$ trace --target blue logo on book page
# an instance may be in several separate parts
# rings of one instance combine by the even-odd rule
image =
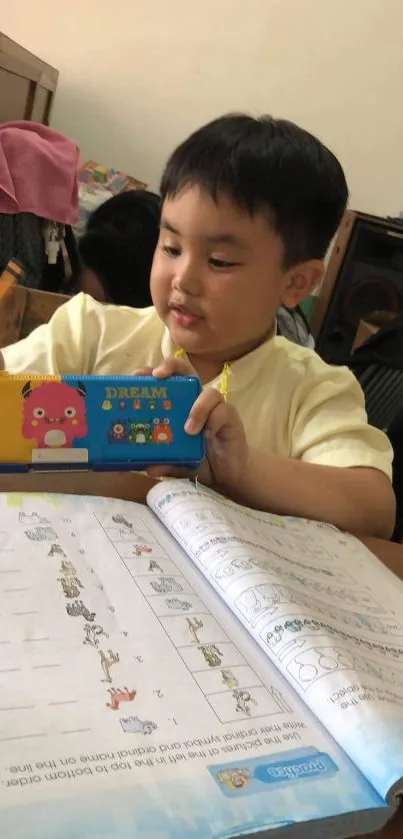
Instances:
[[[224,794],[231,797],[248,795],[266,791],[268,787],[277,788],[312,780],[317,781],[324,777],[328,778],[338,772],[338,768],[330,756],[313,748],[304,748],[249,760],[234,762],[208,767],[210,773]]]

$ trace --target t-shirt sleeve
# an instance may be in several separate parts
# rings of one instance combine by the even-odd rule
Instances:
[[[317,356],[313,355],[308,362],[305,376],[295,396],[293,409],[292,434],[293,457],[301,459],[307,462],[331,466],[348,467],[364,467],[377,469],[387,475],[391,480],[392,472],[393,451],[386,434],[368,424],[363,392],[354,375],[346,367],[335,367],[327,365]]]
[[[90,373],[92,362],[91,354],[93,347],[97,348],[97,336],[100,330],[95,307],[88,306],[88,296],[79,293],[57,309],[49,322],[38,327],[24,339],[1,350],[4,358],[5,369],[12,373],[31,373],[40,375]]]

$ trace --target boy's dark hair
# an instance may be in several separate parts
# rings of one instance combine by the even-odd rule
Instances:
[[[258,211],[265,211],[276,232],[284,243],[284,268],[314,258],[323,258],[340,223],[348,201],[348,189],[342,168],[337,159],[318,139],[289,121],[263,116],[257,119],[244,114],[220,117],[196,131],[175,150],[167,163],[161,182],[161,194],[163,199],[175,196],[185,186],[198,186],[215,200],[223,193],[251,215]]]
[[[159,233],[160,199],[156,194],[141,190],[133,190],[115,196],[109,199],[95,210],[88,221],[85,233],[78,243],[79,253],[83,264],[95,273],[103,286],[108,300],[119,305],[127,305],[141,308],[152,304],[149,284],[152,261]]]

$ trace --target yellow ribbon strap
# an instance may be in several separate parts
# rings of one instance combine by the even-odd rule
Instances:
[[[230,368],[230,364],[227,362],[225,362],[221,373],[219,385],[219,391],[226,401],[228,394],[228,375]],[[183,348],[177,348],[174,353],[174,358],[183,358],[185,354]]]

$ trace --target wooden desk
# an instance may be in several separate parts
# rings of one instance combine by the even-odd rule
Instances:
[[[144,502],[148,491],[156,483],[148,477],[126,473],[84,473],[79,473],[12,475],[0,475],[0,492],[52,492],[97,495],[108,497],[119,497],[125,500]],[[378,539],[365,537],[360,540],[389,568],[403,580],[403,546],[395,544]],[[403,839],[403,806],[384,830],[362,837],[360,839]]]

